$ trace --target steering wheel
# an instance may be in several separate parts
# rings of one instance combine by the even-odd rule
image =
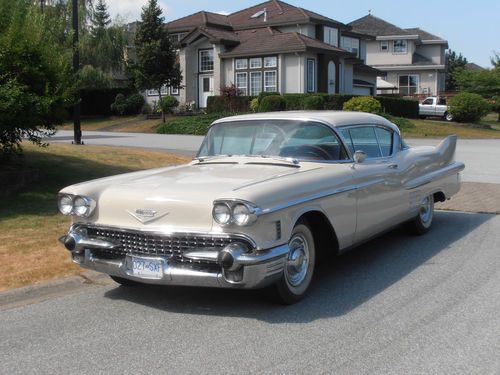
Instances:
[[[303,145],[298,147],[294,152],[298,155],[309,157],[309,156],[315,159],[332,160],[332,158],[330,154],[319,146],[311,145]]]

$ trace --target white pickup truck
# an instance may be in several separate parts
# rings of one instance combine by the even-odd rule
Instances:
[[[421,118],[425,118],[429,116],[437,117],[441,117],[447,121],[452,121],[453,117],[449,111],[449,108],[446,101],[446,98],[442,97],[427,97],[419,106],[419,115]]]

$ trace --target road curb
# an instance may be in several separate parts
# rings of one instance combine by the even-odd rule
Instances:
[[[80,289],[96,286],[108,285],[111,281],[107,275],[91,271],[87,271],[78,275],[49,281],[37,284],[5,291],[0,293],[0,311],[30,304],[36,303],[59,296],[65,295]]]

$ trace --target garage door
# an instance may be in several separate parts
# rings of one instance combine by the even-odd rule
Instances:
[[[353,88],[353,94],[358,95],[363,95],[367,96],[371,95],[371,92],[369,87],[365,87],[355,86]]]

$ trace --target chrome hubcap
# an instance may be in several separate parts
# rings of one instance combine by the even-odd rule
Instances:
[[[422,203],[421,205],[419,214],[421,219],[422,223],[426,224],[431,220],[432,216],[432,203],[429,197],[426,197]]]
[[[290,250],[288,256],[285,271],[285,275],[287,280],[290,285],[295,287],[300,285],[303,282],[307,275],[309,260],[309,251],[307,242],[301,234],[297,234],[292,237],[289,243]]]

